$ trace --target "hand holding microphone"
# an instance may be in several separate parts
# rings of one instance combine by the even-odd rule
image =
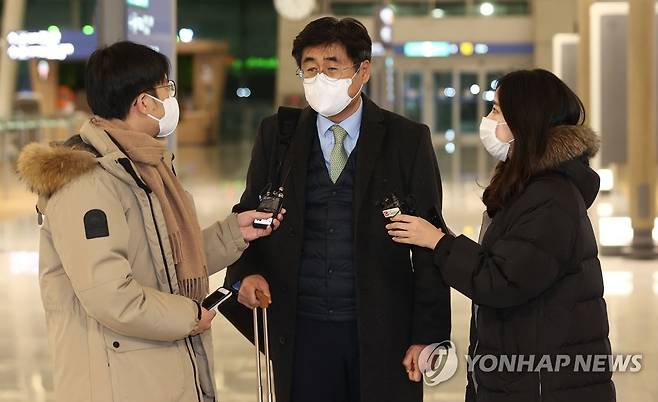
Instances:
[[[254,221],[272,218],[272,214],[267,212],[258,212],[254,210],[243,212],[237,215],[241,232],[245,241],[250,242],[262,237],[268,236],[275,230],[277,230],[283,220],[286,210],[282,209],[276,218],[272,220],[272,224],[265,228],[257,228],[253,226]]]

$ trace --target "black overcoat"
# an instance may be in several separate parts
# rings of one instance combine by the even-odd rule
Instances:
[[[442,193],[440,174],[428,127],[414,122],[380,108],[363,95],[364,106],[358,148],[354,197],[354,240],[362,402],[422,402],[422,384],[410,382],[402,364],[405,353],[411,344],[428,344],[449,339],[451,326],[449,289],[443,282],[438,270],[433,266],[431,250],[411,249],[407,246],[394,243],[387,233],[380,203],[388,193],[396,193],[403,198],[412,195],[418,212],[429,220],[432,211],[441,211]],[[226,282],[229,286],[251,274],[262,274],[269,282],[273,303],[269,310],[270,346],[274,368],[277,402],[290,402],[295,339],[298,275],[304,230],[305,185],[312,136],[317,136],[316,113],[308,107],[302,111],[282,172],[283,177],[290,166],[291,173],[286,185],[284,203],[287,213],[282,225],[272,236],[253,242],[239,261],[228,269]],[[277,115],[263,119],[254,145],[245,191],[234,211],[254,210],[258,204],[258,195],[268,182],[270,163],[278,143]],[[223,305],[221,311],[245,336],[252,338],[252,312],[234,301]]]

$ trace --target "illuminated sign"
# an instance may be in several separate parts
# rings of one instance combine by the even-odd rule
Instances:
[[[174,32],[175,22],[173,16],[174,5],[173,0],[159,0],[155,1],[145,0],[126,0],[126,38],[131,41],[149,46],[155,50],[161,52],[171,60],[175,54],[175,36]]]
[[[459,46],[449,42],[426,41],[422,42],[407,42],[404,46],[403,50],[406,57],[446,57],[457,54],[459,51]]]
[[[239,70],[244,67],[247,69],[256,70],[276,70],[279,64],[277,58],[273,57],[268,58],[258,57],[250,57],[245,60],[240,59],[236,59],[231,63],[231,68],[235,70]]]
[[[136,6],[134,7],[148,8],[149,6],[149,0],[126,0],[127,5]]]
[[[133,35],[139,35],[139,34],[147,36],[151,35],[152,30],[154,26],[155,20],[153,16],[149,15],[141,15],[134,11],[129,14],[127,23],[128,31]]]
[[[64,60],[75,52],[75,46],[71,43],[62,43],[62,34],[57,30],[48,31],[43,30],[36,32],[29,32],[25,31],[11,32],[7,35],[7,41],[8,45],[7,54],[10,59],[15,60],[43,59],[54,60]]]
[[[434,57],[468,56],[495,54],[532,54],[534,50],[533,44],[529,43],[520,43],[502,44],[463,42],[431,41],[412,41],[407,42],[400,46],[394,46],[395,53],[403,55],[406,57],[425,57],[429,58]]]

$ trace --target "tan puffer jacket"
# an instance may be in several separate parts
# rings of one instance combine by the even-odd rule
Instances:
[[[41,230],[39,276],[43,304],[45,309],[49,340],[54,356],[54,374],[56,401],[83,402],[213,401],[215,394],[210,330],[199,336],[190,336],[201,314],[197,303],[180,295],[164,218],[159,202],[140,178],[133,164],[104,131],[87,122],[80,136],[73,137],[65,146],[28,145],[22,153],[18,165],[19,174],[32,190],[39,194],[38,210],[45,218]],[[217,272],[238,259],[247,246],[242,237],[235,214],[203,231],[205,248],[210,274]]]

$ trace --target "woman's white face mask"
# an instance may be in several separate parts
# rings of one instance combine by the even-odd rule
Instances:
[[[498,126],[507,125],[506,123],[500,123],[487,117],[483,117],[480,127],[480,138],[487,151],[495,158],[501,161],[505,161],[508,157],[511,144],[514,140],[513,138],[508,142],[502,141],[497,137],[496,133]]]
[[[349,97],[349,89],[358,71],[350,78],[334,80],[321,73],[312,78],[305,78],[303,82],[306,100],[309,104],[316,112],[325,117],[335,116],[341,112],[360,94],[363,84],[357,93],[354,97]]]

